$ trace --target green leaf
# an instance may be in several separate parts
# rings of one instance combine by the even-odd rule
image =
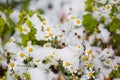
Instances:
[[[31,9],[29,12],[28,10],[28,14],[31,18],[32,17],[34,13]]]
[[[93,18],[92,14],[87,14],[83,16],[83,22],[82,23],[86,29],[90,34],[94,32],[96,30],[98,30],[98,26],[97,26],[98,24],[97,20]]]
[[[37,16],[41,22],[45,20],[44,18],[43,18],[39,15],[37,15]]]
[[[29,41],[29,36],[27,35],[22,34],[21,38],[22,36],[22,43],[25,47],[26,46],[28,41]]]
[[[3,33],[5,23],[3,19],[0,17],[0,38],[2,35],[2,31]]]
[[[95,0],[86,0],[85,3],[85,10],[91,12],[92,12],[92,9],[95,5]]]
[[[120,78],[120,70],[112,70],[109,75],[110,78]]]
[[[31,78],[30,74],[28,73],[23,73],[23,74],[27,80],[30,80]]]
[[[112,32],[116,33],[116,30],[119,29],[120,29],[120,19],[114,18],[109,25],[109,29],[111,33]]]

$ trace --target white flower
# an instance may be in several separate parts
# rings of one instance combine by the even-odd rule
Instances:
[[[87,79],[89,79],[94,78],[95,80],[94,72],[95,74],[95,72],[91,70],[89,71],[87,71],[87,76],[86,74]]]
[[[45,48],[50,48],[51,47],[51,43],[47,43],[45,44],[44,45]]]
[[[69,61],[64,61],[63,64],[64,67],[68,69],[71,68],[71,65]]]
[[[41,60],[39,59],[33,59],[33,61],[35,65],[39,65]]]
[[[118,66],[119,68],[118,64],[113,64],[112,67],[113,70],[118,70]]]
[[[56,52],[55,51],[51,51],[50,54],[51,57],[55,58],[56,56]]]
[[[111,60],[109,59],[107,59],[103,62],[105,66],[109,67],[111,64]]]
[[[76,47],[76,49],[79,51],[77,52],[83,53],[83,49],[84,49],[82,44],[78,44]]]
[[[47,33],[48,34],[44,37],[48,40],[51,40],[54,36],[55,35],[51,32]]]
[[[58,40],[62,39],[63,37],[63,33],[60,33],[58,36]]]
[[[85,61],[88,61],[89,59],[89,57],[87,56],[83,56],[83,60]]]
[[[85,51],[85,55],[92,55],[92,50],[90,49]]]
[[[77,26],[81,26],[82,24],[82,20],[78,18],[74,20],[74,24]]]
[[[25,24],[23,24],[22,29],[22,33],[24,34],[28,34],[30,32],[30,28]]]
[[[10,61],[9,65],[9,69],[14,69],[16,65],[15,61]]]
[[[111,4],[107,4],[106,6],[105,4],[105,9],[109,11],[113,8],[112,7]]]
[[[18,53],[19,58],[24,59],[25,57],[25,53],[21,51],[21,52]]]
[[[114,55],[114,49],[113,51],[112,47],[108,47],[110,48],[105,48],[102,53],[102,55],[106,56],[104,57],[109,57]]]
[[[47,22],[46,21],[42,21],[41,23],[43,27],[46,26]]]
[[[72,21],[76,18],[75,17],[74,15],[69,15],[68,18],[69,19]]]
[[[88,69],[92,69],[93,65],[91,62],[86,62],[85,64]]]
[[[27,49],[28,53],[32,53],[34,51],[33,46],[27,46]]]
[[[50,31],[51,33],[51,28],[49,27],[45,27],[45,31],[49,33]]]

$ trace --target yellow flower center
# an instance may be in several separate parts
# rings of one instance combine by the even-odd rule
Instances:
[[[12,62],[9,64],[12,69],[14,66],[15,66],[13,62]]]
[[[109,51],[107,51],[106,54],[109,54]]]
[[[75,17],[76,16],[70,16],[70,18],[72,21]]]
[[[42,25],[45,26],[46,24],[45,20],[44,22],[43,20]]]
[[[78,44],[77,48],[81,48],[80,44],[79,46]]]
[[[83,59],[85,60],[83,61],[88,61],[88,57],[86,56],[85,55]]]
[[[46,29],[47,32],[50,32],[50,28],[48,26]]]
[[[61,34],[59,35],[60,39],[63,35]]]
[[[114,65],[114,69],[117,69],[119,67],[116,65]]]
[[[112,7],[110,5],[106,5],[106,9],[110,10],[109,9]]]
[[[29,48],[28,50],[29,52],[33,52],[33,48]]]
[[[108,64],[111,62],[108,60],[105,61],[107,65]]]
[[[91,72],[89,72],[89,77],[92,77],[93,75],[93,73]]]
[[[88,68],[92,67],[92,65],[93,64],[89,63],[87,65]]]
[[[40,62],[40,59],[37,59],[34,61],[39,62]]]
[[[57,54],[53,51],[52,50],[51,55],[54,55]]]
[[[76,21],[77,24],[80,24],[81,22],[78,18]]]
[[[26,55],[24,53],[20,53],[20,57],[22,58]]]
[[[51,33],[49,33],[49,37],[52,37],[54,35]]]
[[[69,66],[71,64],[68,62],[69,61],[65,62],[65,66]]]
[[[25,28],[22,29],[24,30],[22,31],[27,32],[27,29]]]
[[[45,47],[48,48],[51,46],[48,44],[46,44]]]
[[[87,52],[89,55],[92,54],[92,50],[88,50]]]

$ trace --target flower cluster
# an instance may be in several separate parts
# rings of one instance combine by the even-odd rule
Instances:
[[[1,38],[0,43],[0,67],[3,71],[3,73],[2,77],[0,76],[1,80],[56,80],[109,80],[115,78],[120,78],[120,67],[119,63],[120,57],[116,55],[119,53],[119,49],[116,49],[120,47],[119,39],[120,35],[119,32],[119,28],[120,24],[119,23],[120,19],[119,18],[120,12],[118,8],[120,7],[119,0],[86,0],[85,3],[85,9],[88,13],[84,14],[83,17],[75,16],[72,12],[72,11],[68,14],[64,16],[63,15],[64,19],[60,23],[56,25],[52,24],[42,15],[41,16],[39,12],[29,11],[24,11],[23,9],[19,15],[19,20],[15,27],[14,32],[4,44],[2,44],[4,39],[5,38],[2,38],[0,33]],[[4,20],[0,17],[1,21],[5,22],[4,21]]]

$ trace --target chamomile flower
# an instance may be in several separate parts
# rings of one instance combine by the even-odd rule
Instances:
[[[78,51],[81,47],[81,45],[79,43],[77,46]]]
[[[89,57],[87,56],[83,56],[83,60],[85,61],[88,61],[89,59]]]
[[[78,44],[76,47],[76,49],[79,50],[77,51],[82,53],[84,48],[83,47],[81,44]]]
[[[86,62],[85,64],[88,69],[91,69],[93,66],[94,65],[90,62]]]
[[[95,74],[95,72],[91,70],[89,71],[87,71],[87,76],[86,74],[87,79],[89,79],[94,78],[95,80],[94,72]]]
[[[16,40],[12,37],[10,37],[9,42],[12,43]]]
[[[64,63],[63,61],[63,66],[66,68],[70,68],[71,66],[70,62],[69,61],[65,61]]]
[[[47,22],[45,21],[40,22],[42,23],[42,26],[46,26]]]
[[[112,67],[113,70],[118,70],[118,66],[119,67],[117,64],[113,64]]]
[[[69,15],[69,18],[72,22],[75,18],[75,16],[73,15]]]
[[[49,32],[48,35],[49,39],[53,38],[54,34],[51,32]]]
[[[63,35],[61,32],[58,36],[58,40],[62,39]]]
[[[50,48],[51,47],[51,43],[47,43],[45,44],[44,45],[45,48]]]
[[[112,48],[105,48],[102,53],[102,55],[106,56],[104,57],[109,57],[114,55],[114,52]]]
[[[22,28],[22,33],[24,34],[28,34],[30,31],[30,29],[27,25],[23,25]]]
[[[41,60],[39,59],[34,59],[33,62],[37,65],[39,65]]]
[[[88,50],[86,50],[85,55],[92,55],[92,50],[90,49]]]
[[[19,52],[19,57],[22,59],[26,58],[25,57],[25,53],[23,52]]]
[[[106,4],[108,5],[105,5],[106,10],[110,11],[112,7],[110,4]]]
[[[45,31],[49,33],[51,30],[51,28],[50,27],[47,27],[46,26]]]
[[[81,26],[82,24],[82,20],[78,18],[74,20],[74,24],[77,26]]]
[[[10,61],[9,66],[10,69],[14,69],[16,65],[14,61]]]
[[[109,59],[107,59],[103,62],[105,66],[109,67],[111,64],[111,60]]]
[[[28,53],[32,53],[34,51],[33,46],[27,46],[27,49]]]
[[[51,57],[55,58],[56,54],[56,52],[55,51],[51,51],[50,54]]]

